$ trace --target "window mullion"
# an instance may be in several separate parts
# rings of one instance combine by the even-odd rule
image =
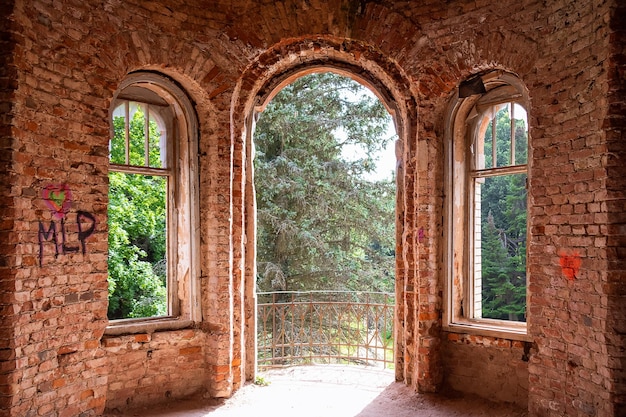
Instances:
[[[129,105],[130,107],[129,101],[125,101],[125,138],[125,164],[129,166],[130,160],[130,112]]]
[[[110,164],[110,170],[113,171],[131,174],[151,175],[164,176],[171,176],[172,174],[170,169],[157,168],[151,167],[138,166],[115,164]]]
[[[150,166],[149,161],[149,152],[150,130],[150,106],[146,103],[146,114],[144,122],[144,164],[146,167]]]
[[[496,106],[492,106],[492,127],[491,125],[492,133],[492,138],[491,136],[492,144],[492,167],[495,168],[497,167],[497,148],[496,135],[497,131],[496,127],[497,121],[496,122],[497,117]]]
[[[475,318],[482,318],[482,268],[481,255],[480,249],[481,245],[481,222],[482,200],[482,183],[485,181],[471,175],[471,180],[472,184],[470,194],[471,201],[469,206],[470,222],[469,236],[471,236],[470,241],[470,248],[471,257],[468,266],[470,269],[467,273],[471,278],[468,287],[468,313],[468,317]]]
[[[526,173],[527,171],[527,165],[525,164],[523,165],[509,166],[496,168],[492,169],[476,170],[471,172],[471,175],[476,178],[483,178],[509,174]]]
[[[177,237],[174,231],[178,229],[179,225],[176,217],[171,209],[175,206],[174,200],[175,200],[174,192],[175,183],[172,178],[171,171],[168,170],[168,174],[166,178],[166,198],[165,200],[167,220],[165,233],[166,239],[167,274],[168,278],[166,288],[168,294],[167,301],[168,315],[179,315],[180,309],[179,300],[176,293],[178,288],[176,269],[179,261],[177,254]]]
[[[515,106],[513,102],[511,102],[510,105],[511,109],[510,114],[510,124],[511,146],[511,151],[510,156],[511,154],[510,163],[511,165],[515,165],[516,161],[515,148],[515,117],[514,110]]]

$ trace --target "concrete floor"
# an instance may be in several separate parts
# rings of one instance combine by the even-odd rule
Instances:
[[[146,408],[109,413],[107,417],[233,417],[258,416],[285,417],[434,417],[522,417],[527,415],[525,410],[506,404],[496,404],[476,397],[455,395],[451,397],[418,394],[404,385],[393,381],[393,372],[370,367],[329,365],[315,365],[317,366],[296,367],[265,372],[259,375],[270,384],[266,386],[250,384],[242,388],[231,399],[221,401],[194,399],[163,405],[153,409]]]

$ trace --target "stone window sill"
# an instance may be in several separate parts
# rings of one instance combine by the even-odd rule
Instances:
[[[121,319],[110,322],[104,332],[105,335],[112,336],[118,336],[127,334],[148,333],[156,332],[160,331],[177,330],[188,328],[193,326],[194,322],[191,320],[174,317],[158,317],[160,318],[137,319]]]
[[[443,326],[443,330],[452,333],[460,333],[499,338],[504,339],[530,342],[532,339],[527,332],[527,327],[525,323],[521,323],[514,325],[504,326],[495,324],[485,321],[469,321],[465,322],[456,322]]]

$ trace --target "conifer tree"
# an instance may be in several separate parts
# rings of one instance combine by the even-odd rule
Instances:
[[[395,179],[370,180],[365,177],[376,168],[375,154],[392,138],[384,137],[390,116],[380,101],[364,92],[364,87],[352,80],[332,73],[306,75],[284,88],[269,104],[258,121],[254,140],[256,147],[255,170],[258,222],[257,264],[259,273],[258,284],[261,291],[326,289],[343,290],[365,289],[387,291],[393,291],[395,238],[394,233]],[[353,155],[355,149],[360,149],[359,156]]]

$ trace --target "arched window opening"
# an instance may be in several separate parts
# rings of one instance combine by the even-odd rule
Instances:
[[[453,103],[448,124],[448,215],[447,220],[448,246],[446,267],[448,271],[446,325],[454,330],[509,333],[514,336],[526,334],[526,285],[528,156],[529,144],[527,107],[528,99],[523,86],[515,76],[501,72],[493,72],[463,83],[459,89],[461,97]],[[466,92],[463,86],[481,84],[482,89]]]
[[[294,363],[357,361],[362,360],[393,364],[393,317],[395,270],[395,131],[388,111],[375,95],[353,79],[331,72],[304,74],[275,95],[259,116],[254,135],[255,151],[254,169],[257,211],[257,287],[259,307],[258,330],[258,360],[261,367]]]
[[[110,320],[130,319],[191,317],[191,296],[189,291],[177,291],[180,285],[190,290],[192,284],[195,258],[192,254],[193,240],[193,180],[190,174],[194,160],[195,122],[190,102],[179,88],[167,78],[151,73],[138,73],[131,76],[124,82],[112,104],[109,177],[109,198],[108,213],[109,235],[108,279],[109,285],[109,303],[108,316]],[[181,299],[179,294],[187,294],[185,299]],[[116,325],[130,322],[123,320]]]

